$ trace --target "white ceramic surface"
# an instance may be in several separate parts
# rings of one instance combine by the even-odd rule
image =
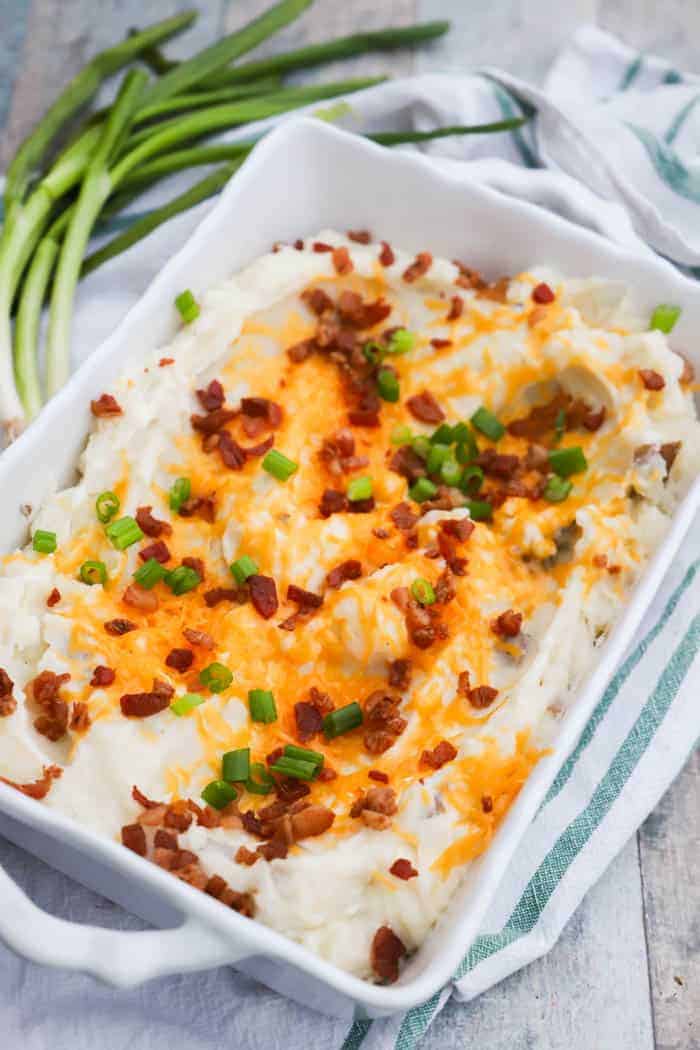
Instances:
[[[310,119],[287,122],[262,142],[197,230],[118,327],[21,438],[0,459],[4,513],[0,520],[0,550],[9,550],[26,539],[27,523],[19,507],[38,503],[54,486],[68,483],[90,424],[89,404],[120,372],[169,339],[176,326],[171,302],[183,286],[199,293],[266,251],[274,241],[306,236],[323,227],[365,228],[403,248],[462,258],[491,277],[525,268],[535,262],[551,263],[569,276],[599,275],[626,280],[649,312],[660,301],[678,302],[684,310],[671,341],[700,367],[700,351],[691,335],[700,328],[700,296],[697,287],[661,260],[624,249],[532,205],[500,194],[457,171],[441,172],[422,156],[389,151]],[[672,530],[643,575],[620,622],[601,651],[599,661],[563,721],[555,750],[537,766],[485,855],[476,860],[442,920],[393,987],[378,987],[346,974],[272,930],[240,916],[107,839],[102,839],[0,783],[0,832],[156,924],[185,919],[176,929],[127,933],[65,923],[38,910],[4,873],[0,873],[0,937],[22,954],[46,964],[84,970],[120,986],[163,975],[231,963],[297,1000],[338,1016],[380,1016],[408,1008],[428,998],[450,978],[476,934],[500,878],[563,761],[571,751],[621,657],[700,504],[700,478],[676,513]]]

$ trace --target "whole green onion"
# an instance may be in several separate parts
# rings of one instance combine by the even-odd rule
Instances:
[[[250,713],[253,721],[269,724],[276,721],[277,717],[277,712],[273,694],[271,691],[260,689],[252,689],[248,694]]]
[[[172,702],[170,706],[172,713],[179,717],[184,716],[204,702],[205,697],[200,694],[192,693],[186,693]]]
[[[493,507],[491,503],[486,501],[472,500],[468,500],[466,505],[469,510],[471,519],[475,521],[488,521],[492,519],[493,513]]]
[[[201,793],[201,797],[207,804],[216,809],[220,810],[230,803],[236,800],[238,796],[235,788],[224,780],[214,780],[207,785]]]
[[[164,579],[167,572],[163,565],[154,558],[150,558],[134,572],[134,579],[137,584],[146,590],[150,590],[159,582]]]
[[[189,478],[178,477],[169,490],[169,505],[171,510],[178,513],[182,505],[190,498],[191,492],[191,483]]]
[[[227,752],[222,756],[222,776],[223,780],[231,782],[244,782],[248,779],[250,772],[250,748],[242,748]]]
[[[230,565],[230,571],[237,583],[242,585],[251,576],[259,573],[259,567],[252,557],[247,555],[243,555]]]
[[[414,599],[424,606],[434,604],[436,600],[435,590],[429,581],[424,578],[419,577],[412,582],[411,587],[411,592]]]
[[[350,502],[355,502],[368,499],[372,496],[373,490],[373,485],[372,478],[368,476],[361,476],[350,481],[347,487],[347,495]]]
[[[116,549],[120,550],[124,550],[142,539],[144,534],[133,517],[127,515],[113,522],[107,526],[105,531],[108,538]]]
[[[553,472],[561,477],[567,477],[585,471],[588,465],[584,453],[580,446],[571,446],[564,448],[551,450],[548,455],[550,465]]]
[[[57,548],[57,538],[56,533],[44,530],[36,530],[33,536],[32,545],[35,552],[45,554],[49,554],[55,552]]]
[[[268,451],[262,461],[262,467],[265,470],[279,481],[287,481],[298,469],[298,464],[293,461],[277,450],[273,448]]]
[[[650,330],[658,330],[666,334],[671,332],[682,312],[680,307],[667,304],[660,304],[653,311],[650,322]]]
[[[180,596],[193,590],[202,582],[200,576],[195,570],[188,566],[180,565],[175,569],[165,574],[164,581],[174,595]]]
[[[185,324],[190,324],[200,315],[200,308],[193,295],[190,290],[185,290],[175,298],[175,305],[179,312]]]
[[[473,426],[491,440],[495,442],[501,439],[505,433],[505,428],[495,415],[483,406],[480,406],[471,417],[471,422]]]
[[[355,701],[343,707],[333,710],[326,715],[323,720],[323,730],[327,739],[331,739],[357,728],[363,723],[363,713],[360,705]]]
[[[544,499],[552,503],[556,503],[564,501],[568,496],[572,489],[572,482],[556,475],[548,478],[543,494]]]
[[[91,586],[99,583],[104,586],[108,578],[106,566],[104,562],[97,560],[88,560],[83,563],[80,568],[79,573],[80,580],[84,583]]]
[[[389,368],[380,368],[377,374],[377,389],[381,398],[386,401],[392,403],[398,402],[400,394],[399,380],[395,373]]]
[[[437,487],[429,478],[421,477],[416,480],[409,488],[409,494],[410,498],[417,502],[421,503],[434,497],[437,493]]]
[[[99,521],[103,524],[108,524],[118,512],[120,508],[120,501],[116,494],[108,490],[99,494],[96,500],[96,513]]]
[[[229,688],[233,680],[233,674],[229,669],[219,662],[213,662],[199,672],[199,681],[212,692],[217,694],[222,692]]]

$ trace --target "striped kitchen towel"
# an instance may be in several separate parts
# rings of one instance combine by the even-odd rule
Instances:
[[[498,890],[478,938],[469,948],[451,984],[425,1005],[387,1021],[347,1023],[328,1019],[278,997],[230,970],[160,981],[146,988],[115,993],[77,974],[46,973],[0,949],[0,985],[14,989],[12,1007],[3,1018],[6,1046],[55,1047],[57,1013],[68,1025],[71,1050],[128,1045],[134,1050],[175,1050],[180,1047],[312,1047],[316,1050],[412,1050],[451,995],[467,1001],[548,950],[586,893],[665,792],[700,735],[700,660],[700,528],[694,527],[685,542],[637,636],[594,713],[578,745],[560,773]],[[471,76],[426,75],[379,86],[327,109],[323,115],[356,130],[482,122],[523,111],[536,113],[529,125],[507,135],[444,140],[429,146],[437,164],[462,165],[466,176],[484,178],[503,192],[518,194],[643,251],[655,250],[700,276],[700,81],[652,57],[635,54],[594,27],[584,27],[557,61],[541,90],[492,69]],[[78,304],[76,361],[97,345],[207,210],[208,204],[176,219],[83,283]],[[88,920],[100,914],[94,896],[0,843],[0,859],[41,905]],[[513,166],[537,169],[527,181]],[[442,1033],[441,1050],[449,1050],[449,1034]]]

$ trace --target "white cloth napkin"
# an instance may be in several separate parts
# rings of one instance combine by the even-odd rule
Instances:
[[[127,992],[117,992],[80,975],[48,971],[22,961],[0,945],[3,1046],[28,1050],[93,1050],[97,1046],[135,1050],[278,1047],[323,1050],[411,1050],[451,995],[468,1000],[549,949],[584,895],[661,797],[700,735],[700,661],[700,529],[694,528],[576,749],[563,769],[497,892],[479,938],[469,950],[452,983],[428,1004],[387,1021],[347,1023],[328,1019],[275,995],[229,968],[155,982]],[[700,94],[698,78],[679,73],[659,59],[637,55],[594,27],[584,27],[556,62],[542,91],[493,70],[470,76],[429,75],[392,82],[351,97],[337,123],[357,131],[491,121],[534,108],[536,119],[515,133],[441,140],[429,146],[436,163],[462,167],[468,176],[484,178],[503,192],[521,195],[645,252],[653,249],[688,269],[700,264]],[[82,361],[111,329],[210,206],[206,204],[176,219],[87,280],[81,288],[76,323],[75,363]],[[75,920],[138,927],[139,922],[6,843],[0,843],[0,860],[40,905]],[[177,179],[138,206],[140,210],[177,192]],[[546,168],[524,183],[514,165]]]

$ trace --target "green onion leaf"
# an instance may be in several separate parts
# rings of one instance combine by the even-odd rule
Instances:
[[[222,776],[223,780],[231,782],[246,782],[250,773],[250,748],[241,748],[224,753],[222,760]]]
[[[468,427],[464,438],[457,443],[455,453],[458,462],[466,465],[474,461],[479,454],[479,449],[474,434]]]
[[[42,530],[38,530],[33,534],[32,546],[34,551],[44,554],[49,554],[55,552],[57,548],[57,537],[55,532]]]
[[[437,486],[427,478],[422,477],[416,480],[409,488],[409,494],[410,498],[419,503],[423,502],[435,496],[437,492]]]
[[[106,534],[114,547],[119,550],[124,550],[135,543],[143,539],[144,534],[133,517],[129,516],[124,516],[106,527]]]
[[[96,511],[98,519],[102,524],[108,524],[111,520],[118,512],[120,508],[120,501],[116,494],[108,490],[99,494],[96,500]]]
[[[681,314],[681,308],[677,306],[666,304],[660,304],[654,310],[650,322],[650,330],[658,330],[666,334],[670,333],[675,325]]]
[[[248,696],[251,717],[253,721],[264,723],[271,723],[277,721],[277,712],[273,692],[261,689],[254,689],[249,691]]]
[[[454,428],[450,425],[442,422],[429,438],[430,442],[434,445],[442,445],[449,446],[455,441],[454,432]]]
[[[429,474],[433,474],[438,472],[443,464],[450,454],[450,448],[448,444],[433,444],[428,454],[426,462],[426,468]]]
[[[295,745],[286,745],[284,748],[284,756],[288,758],[314,763],[319,771],[323,766],[325,758],[322,753]]]
[[[217,694],[222,692],[229,688],[233,680],[233,674],[227,667],[218,662],[213,662],[199,672],[199,681],[212,692]]]
[[[363,713],[360,705],[355,701],[343,707],[333,710],[326,715],[323,720],[324,733],[327,739],[331,739],[350,731],[360,726],[363,721]]]
[[[380,368],[377,374],[377,386],[378,392],[381,398],[386,401],[392,403],[398,402],[400,394],[400,390],[398,378],[391,368]]]
[[[175,301],[175,305],[179,312],[184,323],[188,324],[195,320],[200,314],[200,308],[190,290],[185,290],[176,297]]]
[[[481,488],[484,480],[484,475],[483,470],[478,466],[473,464],[464,468],[464,471],[459,486],[464,493],[469,496],[473,496],[477,494]]]
[[[194,693],[186,693],[179,697],[170,704],[170,709],[175,716],[182,717],[204,702],[205,697],[200,694]]]
[[[167,572],[163,565],[154,558],[150,558],[134,572],[134,580],[143,588],[147,590],[151,589],[166,576]]]
[[[390,354],[403,354],[413,349],[415,341],[414,333],[404,328],[399,328],[391,334],[389,341],[386,347],[386,352]]]
[[[262,467],[265,470],[279,481],[287,481],[298,469],[298,464],[291,460],[280,452],[273,448],[268,451],[262,461]]]
[[[568,496],[572,489],[572,482],[555,475],[548,479],[543,494],[544,499],[552,503],[556,503],[564,501]]]
[[[96,560],[87,560],[81,566],[79,572],[79,576],[82,582],[91,586],[97,584],[104,585],[107,581],[107,570],[104,562]]]
[[[368,499],[372,496],[373,490],[373,485],[372,478],[367,475],[352,479],[348,484],[347,491],[347,498],[352,502]]]
[[[463,473],[463,468],[451,455],[443,463],[440,469],[441,480],[448,486],[458,486],[461,481]]]
[[[495,442],[502,438],[505,433],[505,428],[495,415],[482,405],[474,413],[471,417],[471,422],[473,426],[491,440]]]
[[[411,585],[411,592],[413,597],[423,606],[435,604],[436,599],[436,595],[433,587],[429,581],[424,578],[418,577]]]
[[[317,766],[313,763],[283,756],[270,767],[272,771],[284,776],[306,781],[312,780],[317,772]]]
[[[493,508],[491,503],[484,501],[470,500],[465,504],[469,510],[471,519],[475,521],[486,521],[491,520],[493,513]]]
[[[223,780],[214,780],[207,785],[201,793],[201,798],[209,805],[218,810],[222,809],[231,802],[235,801],[238,797],[237,792],[233,786]]]
[[[272,777],[264,764],[260,762],[251,763],[249,776],[245,783],[246,790],[251,794],[266,795],[272,791],[275,785],[274,777]]]
[[[391,443],[398,446],[410,443],[413,437],[411,429],[407,424],[399,424],[392,429],[391,436]]]
[[[551,468],[555,473],[561,477],[565,477],[585,471],[588,465],[584,453],[580,446],[572,446],[564,448],[551,450],[548,455]]]
[[[258,574],[259,568],[256,562],[248,555],[243,555],[229,566],[230,571],[238,584],[242,585],[250,576]]]
[[[182,505],[190,498],[191,492],[191,483],[189,478],[179,477],[173,484],[169,493],[169,505],[171,510],[178,513]]]
[[[423,460],[427,460],[431,447],[430,441],[426,436],[420,435],[411,440],[411,447],[416,454],[420,456]]]
[[[189,566],[181,565],[175,569],[166,573],[163,579],[174,595],[179,596],[194,590],[201,582],[201,578],[197,572]]]

